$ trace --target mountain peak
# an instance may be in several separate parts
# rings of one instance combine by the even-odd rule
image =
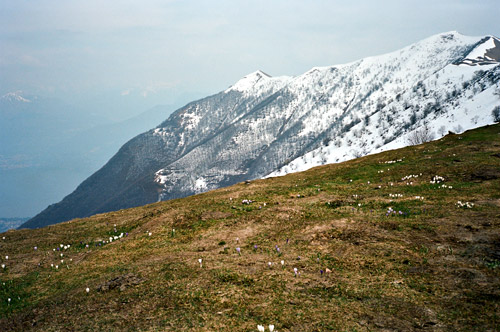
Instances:
[[[251,73],[245,76],[229,88],[228,90],[234,90],[242,92],[246,91],[250,89],[256,85],[258,83],[269,79],[273,77],[267,74],[260,70]]]
[[[29,103],[32,101],[22,96],[22,92],[21,91],[17,91],[15,92],[11,92],[7,93],[1,97],[0,98],[2,100],[12,102],[20,102]]]
[[[442,36],[462,36],[464,35],[459,32],[455,30],[451,30],[453,31],[444,32],[437,35]]]
[[[500,39],[493,36],[485,36],[478,44],[463,60],[458,63],[460,65],[467,65],[471,66],[482,65],[494,65],[500,63]]]

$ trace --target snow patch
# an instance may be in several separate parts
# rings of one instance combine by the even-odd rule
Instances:
[[[197,192],[201,192],[207,190],[208,188],[206,180],[202,177],[196,179],[194,186],[195,191]]]

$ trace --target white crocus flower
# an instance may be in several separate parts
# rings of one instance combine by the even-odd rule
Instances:
[[[257,328],[259,332],[264,332],[265,329],[264,326],[260,325],[257,325]]]
[[[272,332],[274,331],[274,325],[270,324],[269,326],[269,330]]]

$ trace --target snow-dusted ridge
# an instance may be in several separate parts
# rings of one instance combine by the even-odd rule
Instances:
[[[334,142],[323,145],[297,158],[281,168],[267,175],[271,177],[304,170],[327,163],[341,162],[364,155],[408,146],[408,137],[425,125],[438,139],[450,131],[459,132],[492,123],[491,110],[500,103],[500,90],[498,84],[500,72],[498,59],[491,56],[500,45],[499,40],[495,37],[467,37],[454,31],[434,36],[395,52],[379,56],[367,58],[348,64],[354,68],[353,75],[367,70],[371,66],[378,66],[382,63],[390,63],[397,64],[398,70],[392,71],[390,77],[385,74],[384,82],[368,98],[378,102],[383,98],[383,103],[390,102],[377,111],[378,107],[364,101],[364,120],[355,124],[340,138],[336,137]],[[462,61],[453,63],[450,59],[456,51],[459,56],[465,50],[466,55]],[[320,121],[305,126],[304,131],[309,132],[320,125]],[[481,79],[488,76],[492,79],[487,86],[479,83]],[[418,94],[419,89],[429,86],[433,90]],[[372,85],[367,79],[360,83],[360,88]],[[390,125],[383,121],[382,117],[391,118]],[[336,66],[315,69],[325,71]],[[401,85],[403,77],[406,81],[406,87]],[[477,65],[483,68],[463,68]],[[398,59],[404,59],[405,63],[398,63]],[[424,66],[433,61],[434,66]],[[487,76],[485,71],[491,71]],[[454,45],[449,46],[452,40]]]
[[[450,131],[458,132],[492,123],[492,109],[500,104],[500,64],[497,58],[498,39],[491,36],[469,37],[453,31],[433,36],[391,53],[366,58],[340,65],[314,68],[296,77],[272,77],[260,71],[249,74],[224,91],[189,104],[175,112],[159,126],[131,140],[100,170],[61,203],[72,214],[59,220],[185,196],[233,184],[245,180],[281,175],[328,163],[343,161],[368,154],[405,146],[409,135],[426,125],[438,138]],[[45,215],[53,219],[57,206],[48,209]]]
[[[315,67],[298,77],[282,77],[275,79],[261,71],[248,74],[224,92],[241,92],[245,98],[272,95],[277,92],[280,98],[292,95],[292,99],[272,109],[281,113],[277,116],[274,111],[263,117],[242,121],[252,131],[257,131],[280,116],[287,119],[281,128],[282,133],[295,127],[295,136],[306,141],[309,136],[317,137],[324,136],[322,144],[311,144],[309,151],[271,172],[259,176],[274,176],[307,169],[325,163],[338,162],[364,155],[407,145],[407,137],[415,130],[431,122],[430,129],[443,134],[450,130],[463,130],[492,122],[490,112],[495,99],[495,87],[481,93],[477,100],[470,101],[471,95],[463,94],[454,96],[453,106],[445,105],[440,108],[439,114],[430,114],[429,107],[434,107],[450,94],[455,95],[463,82],[472,80],[477,70],[456,67],[472,59],[481,60],[481,66],[496,67],[499,63],[494,59],[485,55],[495,47],[496,37],[471,37],[452,31],[430,37],[400,50],[386,54],[370,57],[344,64],[324,67]],[[249,132],[235,134],[230,141],[241,147],[249,137]],[[269,139],[262,143],[267,147],[279,139],[271,134]],[[169,181],[163,175],[160,182],[159,177],[155,180],[164,184]],[[434,91],[421,93],[421,87]],[[219,153],[223,160],[228,152]],[[214,188],[208,180],[207,189]],[[481,59],[491,61],[485,64]],[[410,90],[418,85],[416,91]],[[169,173],[162,169],[160,173]],[[464,120],[472,113],[469,120]],[[366,142],[367,137],[372,141]],[[168,191],[174,190],[171,186]]]

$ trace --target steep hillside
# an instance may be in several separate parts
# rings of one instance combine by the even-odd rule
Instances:
[[[177,111],[166,121],[156,128],[131,140],[100,170],[89,178],[61,202],[50,207],[26,223],[24,227],[39,227],[73,218],[185,196],[233,184],[246,179],[253,179],[307,169],[313,166],[330,162],[338,162],[375,152],[404,146],[409,135],[425,126],[441,136],[451,130],[457,132],[492,123],[491,109],[500,104],[500,66],[496,58],[498,41],[493,37],[467,37],[454,32],[434,36],[393,53],[364,59],[349,64],[313,69],[297,77],[272,77],[260,71],[250,74],[223,92],[189,104]]]
[[[104,214],[33,230],[18,230],[0,234],[0,263],[5,265],[0,271],[0,331],[257,331],[257,325],[274,325],[277,331],[496,331],[500,323],[500,124],[457,134],[451,134],[434,142],[368,156],[346,162],[317,167],[301,173],[247,182],[197,195]]]

